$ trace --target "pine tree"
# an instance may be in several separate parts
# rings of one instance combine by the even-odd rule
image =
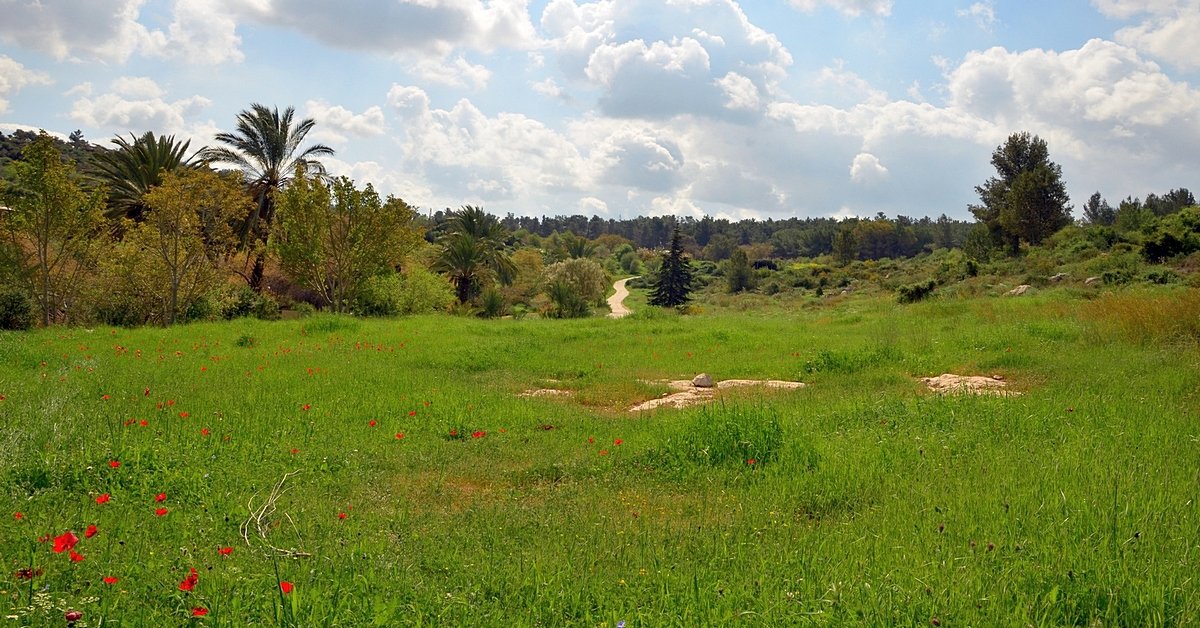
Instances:
[[[677,227],[673,232],[670,249],[663,257],[661,268],[653,283],[649,303],[656,306],[665,307],[675,307],[683,305],[689,301],[693,280],[693,272],[688,259],[683,253],[680,233]]]

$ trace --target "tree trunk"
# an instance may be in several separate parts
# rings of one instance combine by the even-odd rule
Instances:
[[[257,293],[261,293],[265,268],[265,255],[259,251],[256,255],[253,269],[249,279],[249,287]]]

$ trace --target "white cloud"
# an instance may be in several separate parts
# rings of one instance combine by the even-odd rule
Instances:
[[[26,86],[41,84],[51,84],[52,80],[47,74],[27,69],[21,64],[7,56],[0,55],[0,114],[7,110],[8,102],[5,98],[6,95],[16,93]]]
[[[856,17],[864,13],[879,16],[890,16],[894,0],[789,0],[793,6],[803,11],[811,13],[822,6],[827,6],[837,10],[848,16]]]
[[[565,99],[565,93],[553,78],[548,78],[542,81],[535,82],[531,84],[533,91],[548,98],[557,99]]]
[[[756,110],[760,107],[760,98],[757,86],[750,79],[735,72],[729,72],[723,77],[717,80],[716,84],[725,92],[726,98],[725,106],[731,109]]]
[[[194,144],[202,144],[210,141],[216,129],[211,121],[193,121],[197,115],[213,103],[209,99],[198,95],[172,101],[164,100],[165,93],[152,79],[124,77],[113,82],[112,91],[94,97],[90,95],[79,98],[74,103],[69,116],[72,120],[86,127],[104,130],[120,135],[131,133],[139,134],[147,130],[162,134],[173,134],[182,139],[192,139]]]
[[[140,9],[147,0],[111,0],[104,2],[93,0],[56,0],[52,2],[32,2],[13,0],[2,0],[0,4],[5,18],[0,21],[0,41],[48,54],[57,59],[96,57],[107,61],[124,62],[140,47],[150,43],[151,34],[137,21]]]
[[[1154,56],[1184,70],[1195,70],[1200,68],[1200,37],[1195,36],[1200,28],[1200,5],[1194,0],[1092,0],[1100,12],[1110,17],[1125,20],[1137,17],[1142,19],[1141,23],[1120,29],[1115,36],[1117,41]]]
[[[347,141],[347,134],[362,138],[382,135],[388,130],[382,108],[378,106],[371,106],[359,115],[339,105],[331,105],[325,101],[311,100],[306,103],[306,116],[318,122],[312,139],[334,143],[341,143]]]
[[[181,60],[187,63],[213,65],[228,62],[242,62],[245,54],[240,50],[241,38],[236,34],[237,22],[234,15],[238,0],[177,0],[174,6],[173,20],[168,28],[167,34],[154,38],[155,44],[152,48],[154,54]]]
[[[868,153],[859,153],[854,159],[850,167],[850,177],[852,181],[862,184],[873,184],[887,179],[889,171],[880,161],[875,155]]]
[[[477,91],[485,88],[492,75],[491,71],[484,66],[470,63],[463,56],[459,56],[452,61],[446,59],[428,58],[417,61],[412,68],[415,74],[426,82],[461,88],[469,87]]]
[[[981,2],[977,2],[964,9],[960,9],[956,11],[956,15],[961,18],[967,18],[972,19],[981,30],[990,32],[997,21],[994,4],[991,0],[986,0]]]

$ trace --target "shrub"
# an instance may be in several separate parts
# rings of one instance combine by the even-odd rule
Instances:
[[[542,278],[548,294],[554,301],[554,296],[548,292],[554,284],[560,283],[566,286],[588,305],[602,305],[609,285],[608,278],[601,266],[593,260],[584,258],[577,258],[555,263],[545,268]]]
[[[367,280],[355,302],[354,311],[359,314],[369,316],[390,316],[429,313],[446,310],[455,299],[453,289],[443,276],[433,273],[421,266],[414,265],[400,274],[389,274],[376,276]]]
[[[557,281],[547,286],[547,293],[554,307],[548,314],[556,318],[577,318],[586,317],[590,312],[589,303],[569,285],[563,281]]]
[[[245,284],[233,286],[226,286],[217,294],[216,299],[220,317],[226,320],[247,317],[253,317],[266,320],[274,320],[280,317],[280,307],[277,301],[267,293],[258,293]]]
[[[930,279],[925,282],[903,286],[898,289],[898,302],[902,304],[912,303],[920,301],[931,295],[937,285],[935,280]]]
[[[495,286],[489,286],[484,289],[479,298],[479,316],[483,318],[496,318],[504,315],[506,308],[506,302],[503,296]]]
[[[9,330],[24,330],[32,327],[34,321],[33,302],[26,293],[14,289],[0,290],[0,329]]]

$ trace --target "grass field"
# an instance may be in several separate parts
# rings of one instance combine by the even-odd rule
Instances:
[[[441,316],[385,320],[321,317],[270,323],[249,320],[163,329],[58,329],[0,335],[0,495],[10,510],[0,522],[0,585],[10,625],[66,625],[65,611],[82,611],[78,625],[419,625],[672,626],[725,625],[1174,625],[1200,622],[1200,358],[1193,326],[1174,320],[1200,312],[1195,290],[1084,299],[1051,290],[1030,297],[939,300],[907,306],[874,297],[834,298],[825,306],[763,312],[713,308],[686,318],[641,307],[626,320],[482,320]],[[710,406],[630,415],[626,408],[667,391],[654,379],[689,378],[700,371],[727,378],[797,379],[810,385],[801,391],[740,390]],[[1020,397],[944,397],[928,395],[916,378],[943,373],[1003,375]],[[543,386],[571,390],[570,397],[524,398],[519,392]]]

